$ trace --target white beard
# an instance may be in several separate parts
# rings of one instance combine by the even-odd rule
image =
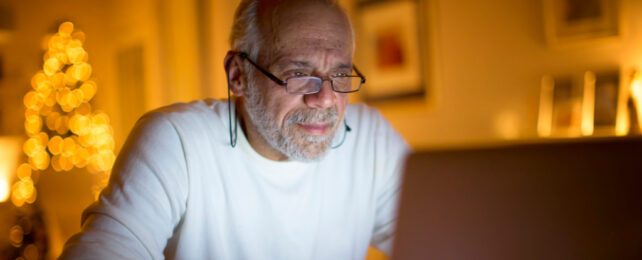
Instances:
[[[314,109],[300,109],[289,112],[286,116],[285,123],[285,127],[278,124],[276,116],[268,111],[266,106],[264,97],[259,93],[256,85],[252,79],[248,77],[248,86],[245,92],[245,99],[244,106],[251,120],[260,134],[268,143],[273,148],[277,150],[292,160],[301,161],[317,161],[324,157],[331,143],[335,133],[338,120],[338,114],[335,107],[322,110]],[[300,128],[297,124],[311,124],[325,122],[328,127],[327,133],[320,136],[310,135]]]

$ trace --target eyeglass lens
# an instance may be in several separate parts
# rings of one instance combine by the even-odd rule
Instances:
[[[317,77],[294,77],[286,80],[286,88],[288,93],[297,94],[311,94],[319,92],[322,86],[323,80]],[[332,87],[334,91],[341,92],[351,92],[355,91],[359,89],[361,84],[361,77],[335,77],[331,79]]]

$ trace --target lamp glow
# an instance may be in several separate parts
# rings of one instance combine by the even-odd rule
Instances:
[[[10,193],[9,185],[8,181],[3,178],[0,178],[0,203],[7,201],[9,197]]]
[[[587,136],[592,135],[594,131],[594,120],[595,98],[595,85],[596,77],[593,72],[587,71],[584,76],[584,91],[582,111],[581,130],[582,135]]]
[[[638,123],[639,131],[642,132],[642,77],[639,72],[636,72],[631,83],[630,88],[632,99],[633,97],[634,107],[636,108],[637,114]]]

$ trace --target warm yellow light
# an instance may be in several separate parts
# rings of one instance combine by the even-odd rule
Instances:
[[[79,168],[81,168],[85,167],[89,163],[89,159],[90,155],[88,150],[84,147],[80,147],[73,156],[72,161],[75,166]]]
[[[54,131],[56,130],[56,121],[60,116],[61,115],[57,112],[51,112],[46,118],[46,125],[49,130]]]
[[[634,99],[642,99],[642,78],[639,73],[636,73],[633,80],[631,84],[631,93]]]
[[[18,207],[20,207],[25,203],[31,203],[35,202],[36,196],[36,192],[34,184],[32,179],[28,177],[17,182],[12,186],[12,191],[11,195],[12,203]]]
[[[67,133],[68,129],[68,117],[66,116],[61,116],[57,118],[55,124],[56,131],[58,134],[63,135]]]
[[[42,128],[42,121],[39,115],[32,115],[32,116],[28,116],[26,117],[24,125],[26,133],[30,136],[32,136],[40,132]]]
[[[71,72],[70,76],[77,81],[84,81],[88,80],[91,75],[92,71],[92,67],[87,63],[83,62],[81,62],[73,65],[67,70]]]
[[[92,81],[86,81],[81,85],[80,90],[83,92],[84,102],[88,102],[95,94],[97,89],[96,83]]]
[[[62,155],[65,157],[72,157],[76,149],[76,144],[74,140],[72,138],[68,137],[63,139],[63,144]]]
[[[631,83],[630,88],[631,94],[635,108],[637,113],[638,131],[642,132],[642,74],[641,76],[639,72],[636,72]]]
[[[66,45],[69,40],[69,37],[58,34],[57,34],[50,37],[48,46],[50,50],[60,51],[64,50]]]
[[[71,162],[71,157],[60,156],[60,161],[61,169],[65,171],[69,171],[74,168],[72,167],[74,166],[72,160]]]
[[[23,251],[23,254],[25,258],[25,260],[35,260],[40,259],[40,254],[38,249],[36,245],[32,244],[28,244]]]
[[[582,109],[581,128],[581,133],[585,136],[592,135],[594,130],[594,113],[595,91],[595,82],[596,78],[593,72],[587,71],[584,76],[584,92]]]
[[[53,76],[63,65],[63,63],[55,57],[52,57],[46,60],[43,69],[46,75],[51,76]]]
[[[23,143],[22,150],[28,157],[28,162],[13,170],[17,172],[17,181],[12,185],[6,185],[11,192],[10,196],[13,204],[19,207],[26,203],[32,203],[36,200],[37,194],[31,174],[31,170],[46,170],[50,165],[56,171],[68,171],[76,167],[81,168],[89,166],[89,171],[93,173],[107,173],[107,179],[115,159],[114,150],[113,130],[109,124],[109,117],[103,112],[92,112],[92,107],[89,103],[96,94],[97,84],[91,80],[92,68],[88,61],[88,54],[83,47],[85,39],[84,33],[74,30],[74,25],[70,22],[63,22],[58,29],[58,33],[47,37],[46,51],[43,60],[42,71],[36,73],[31,79],[32,90],[25,94],[23,101],[25,108],[25,131],[30,138]],[[3,178],[8,184],[12,178]],[[98,186],[104,187],[102,180]]]
[[[43,149],[34,154],[34,156],[29,157],[29,162],[32,166],[34,168],[40,170],[46,170],[49,165],[50,161],[50,157],[48,153]]]
[[[59,90],[63,88],[64,86],[65,81],[65,77],[64,73],[60,72],[58,72],[51,77],[50,76],[50,81],[52,82],[54,89]]]
[[[552,135],[552,125],[553,105],[553,101],[554,81],[552,77],[548,76],[544,76],[541,81],[540,100],[537,130],[539,137],[546,137]]]
[[[507,110],[500,113],[496,116],[494,124],[495,130],[500,137],[507,140],[510,140],[519,138],[520,124],[518,115],[513,111]]]
[[[22,180],[23,179],[30,178],[32,173],[32,170],[30,165],[26,163],[23,163],[18,167],[16,175],[17,175],[18,179]]]
[[[3,202],[7,200],[9,196],[8,194],[10,191],[11,183],[15,178],[16,170],[18,162],[20,157],[21,151],[21,145],[24,141],[23,137],[4,136],[0,136],[0,202]]]
[[[9,239],[12,244],[12,245],[16,245],[18,246],[22,244],[24,237],[24,231],[21,225],[15,225],[9,229]]]
[[[61,24],[58,29],[58,33],[61,35],[66,36],[70,36],[74,30],[74,24],[68,21],[61,23]]]
[[[0,178],[0,203],[7,201],[9,197],[10,193],[9,183],[6,179],[2,178]]]
[[[91,123],[92,123],[90,118],[81,114],[76,114],[70,119],[69,123],[69,127],[72,132],[80,136],[86,135],[90,132],[91,128]]]
[[[77,109],[76,107],[75,113],[76,115],[89,116],[91,113],[91,105],[88,103],[82,103]]]

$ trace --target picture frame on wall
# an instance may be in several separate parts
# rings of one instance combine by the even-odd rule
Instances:
[[[581,135],[580,131],[582,111],[582,89],[578,87],[577,78],[570,76],[555,76],[547,75],[542,77],[541,83],[539,113],[538,118],[538,126],[537,130],[540,137],[576,137]]]
[[[615,39],[622,35],[621,12],[621,0],[543,0],[543,15],[547,42],[551,45],[582,42],[594,39]]]
[[[373,1],[362,1],[357,4],[358,25],[357,32],[359,44],[357,64],[368,80],[360,92],[365,101],[378,101],[410,97],[425,96],[425,89],[422,68],[422,55],[419,23],[419,0],[377,0]]]
[[[585,82],[583,100],[583,114],[582,131],[583,135],[604,136],[612,136],[625,134],[628,117],[627,103],[628,99],[628,90],[625,83],[621,79],[621,74],[619,70],[615,69],[597,72],[587,71],[585,74]]]

